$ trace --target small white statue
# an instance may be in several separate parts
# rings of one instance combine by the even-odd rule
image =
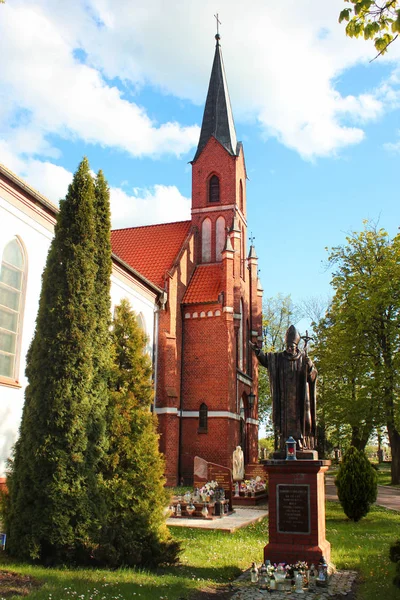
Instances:
[[[237,446],[233,453],[233,481],[240,481],[244,479],[244,455],[242,450],[240,446]]]

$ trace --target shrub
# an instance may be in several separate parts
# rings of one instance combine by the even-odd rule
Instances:
[[[178,543],[173,541],[166,527],[164,510],[168,502],[169,496],[164,487],[164,460],[159,451],[156,417],[150,411],[153,394],[151,379],[151,361],[146,351],[146,337],[139,325],[128,301],[124,299],[115,309],[112,332],[114,364],[112,369],[110,387],[110,400],[107,413],[107,434],[109,445],[103,468],[103,487],[107,508],[107,514],[102,527],[102,541],[92,554],[98,563],[113,566],[157,566],[176,562],[180,548]]]
[[[371,506],[376,500],[377,494],[377,476],[376,472],[372,467],[364,452],[358,450],[354,447],[350,447],[344,456],[337,475],[335,482],[340,503],[347,517],[356,522],[368,514]]]

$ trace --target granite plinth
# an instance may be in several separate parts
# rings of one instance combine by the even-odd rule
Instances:
[[[294,563],[300,560],[316,564],[322,556],[329,562],[330,558],[330,544],[325,537],[325,494],[324,475],[330,465],[330,461],[316,460],[301,460],[289,461],[280,459],[264,461],[269,478],[269,542],[264,549],[264,560],[268,559],[273,563],[278,562]]]

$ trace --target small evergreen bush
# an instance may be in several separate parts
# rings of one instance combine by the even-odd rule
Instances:
[[[368,514],[371,506],[376,500],[377,494],[377,475],[364,452],[358,450],[352,446],[347,451],[344,456],[337,475],[335,482],[340,503],[347,517],[356,522]]]
[[[159,451],[156,416],[150,411],[153,394],[151,378],[151,361],[146,351],[146,339],[127,300],[123,299],[115,309],[112,332],[114,362],[110,382],[110,399],[107,412],[107,434],[109,445],[102,469],[104,495],[108,512],[102,524],[102,541],[94,551],[93,555],[98,564],[112,566],[156,566],[175,563],[181,546],[171,538],[166,526],[164,512],[170,498],[164,487],[164,460]]]

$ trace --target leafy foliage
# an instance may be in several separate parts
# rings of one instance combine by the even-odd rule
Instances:
[[[379,55],[386,53],[390,44],[397,39],[400,31],[400,0],[344,0],[354,6],[342,10],[339,16],[339,23],[346,21],[346,34],[350,37],[358,37],[363,36],[365,40],[374,40],[375,47]]]
[[[332,249],[329,260],[334,269],[332,284],[335,294],[327,315],[316,327],[318,341],[315,349],[320,379],[319,391],[323,398],[326,421],[336,425],[338,430],[350,425],[352,433],[352,444],[360,448],[364,448],[373,429],[386,425],[392,452],[392,481],[397,484],[400,477],[400,414],[398,408],[399,384],[400,318],[400,236],[390,239],[384,230],[378,229],[366,222],[362,233],[354,233],[347,237],[347,244]]]
[[[372,504],[376,501],[377,493],[377,474],[368,460],[364,452],[358,450],[352,446],[347,451],[344,456],[335,480],[339,500],[346,515],[350,519],[357,522],[363,517],[367,515]]]
[[[107,392],[103,377],[104,353],[107,349],[107,318],[99,303],[107,304],[107,299],[99,300],[97,277],[101,265],[111,261],[111,254],[100,261],[95,248],[105,243],[97,229],[95,207],[95,189],[86,157],[79,166],[60,209],[44,272],[35,334],[28,353],[26,372],[29,382],[26,392],[19,438],[15,446],[14,459],[7,478],[8,494],[4,518],[8,535],[7,548],[10,554],[22,559],[34,559],[44,562],[83,562],[88,559],[100,527],[102,504],[98,486],[97,465],[104,451],[105,435],[104,408],[107,402]],[[104,297],[108,294],[108,284],[104,284]],[[104,317],[106,321],[102,326],[100,320]],[[92,302],[97,294],[97,305]]]
[[[158,436],[156,432],[156,417],[149,411],[153,396],[151,377],[151,360],[145,352],[146,336],[140,328],[127,300],[123,300],[115,309],[112,333],[114,362],[111,378],[111,393],[108,411],[108,431],[109,447],[103,470],[103,485],[107,506],[107,513],[102,530],[102,542],[93,554],[98,561],[114,566],[125,565],[158,565],[176,562],[180,546],[171,540],[165,525],[164,509],[169,499],[164,487],[164,462],[158,448]]]

